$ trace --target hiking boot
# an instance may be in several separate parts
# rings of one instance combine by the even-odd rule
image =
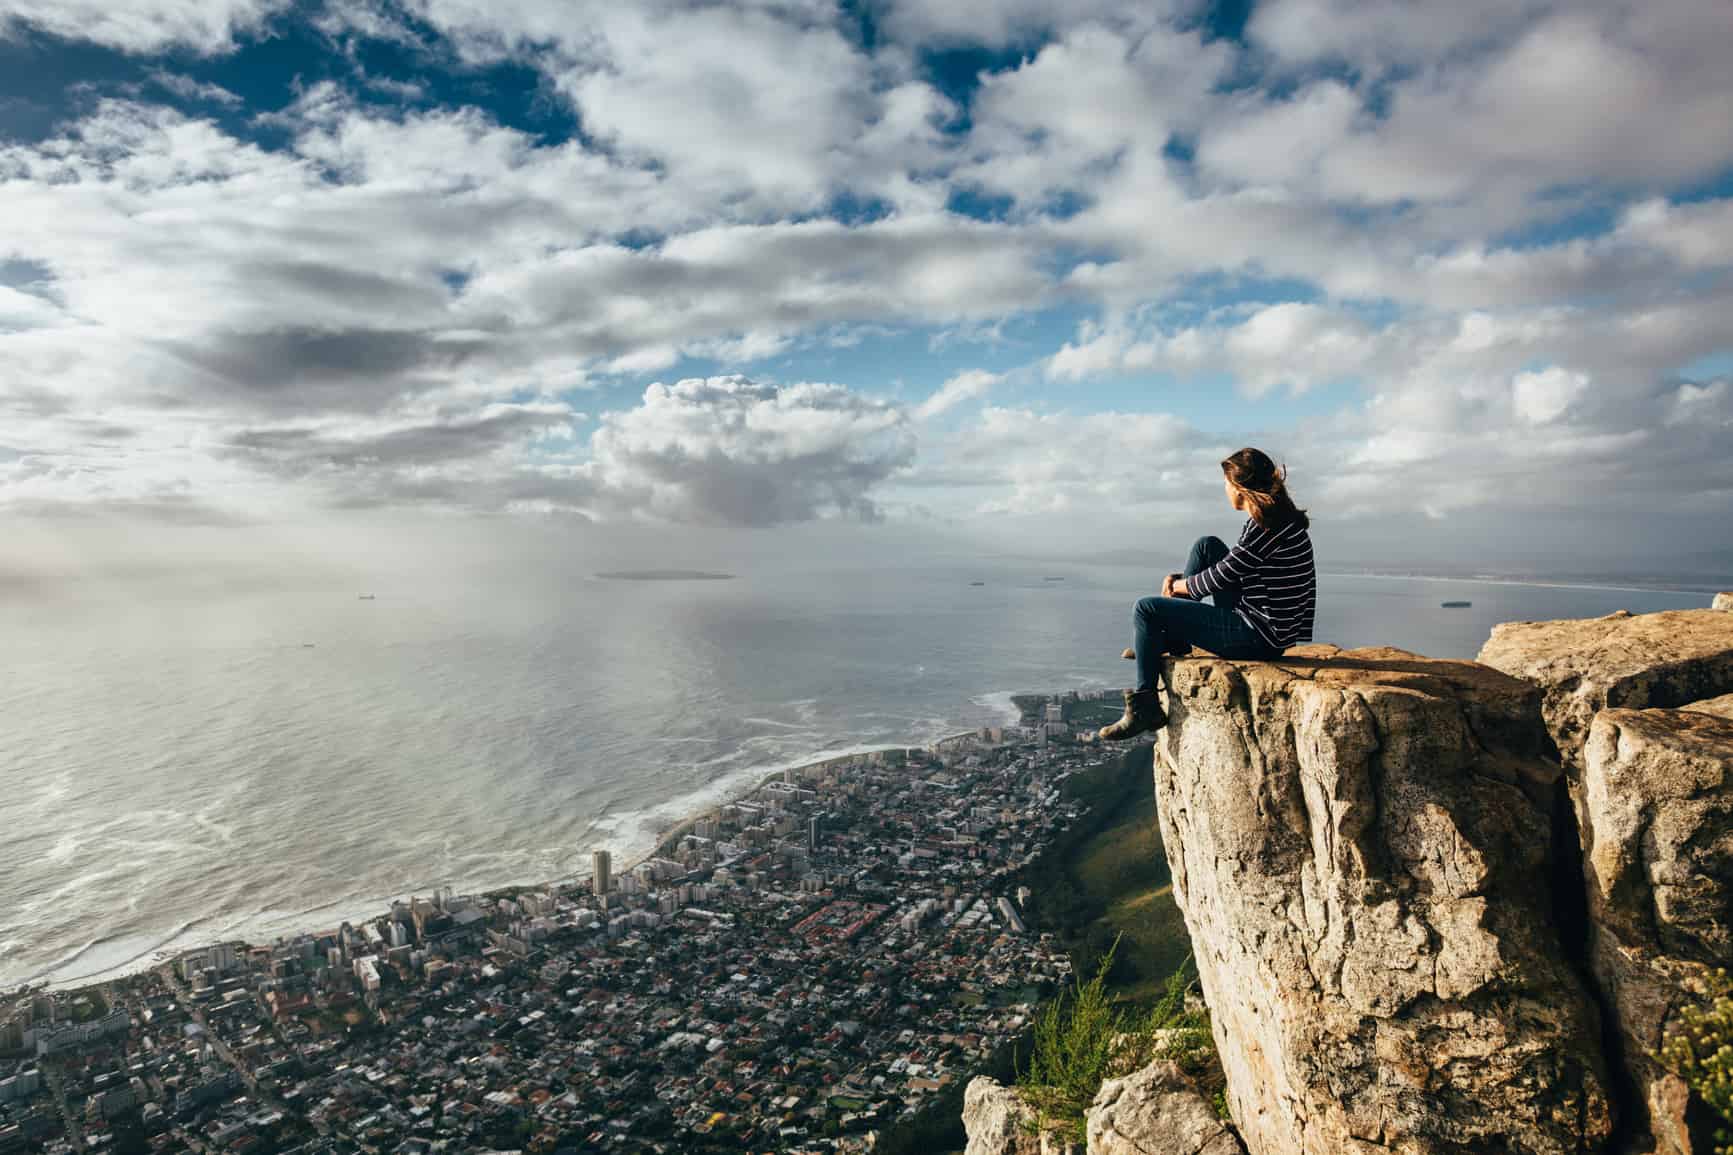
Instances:
[[[1124,690],[1125,711],[1120,720],[1100,729],[1096,734],[1097,741],[1112,741],[1125,740],[1164,727],[1167,721],[1165,712],[1159,702],[1158,691],[1152,689],[1138,691]]]

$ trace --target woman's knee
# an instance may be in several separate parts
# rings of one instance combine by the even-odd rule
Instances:
[[[1159,615],[1161,598],[1154,596],[1147,596],[1139,599],[1134,605],[1134,617],[1151,619]]]
[[[1196,539],[1189,552],[1187,564],[1187,574],[1194,573],[1206,568],[1227,555],[1228,547],[1218,538],[1212,535],[1206,535]]]

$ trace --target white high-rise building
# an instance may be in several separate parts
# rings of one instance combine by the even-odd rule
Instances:
[[[611,855],[607,849],[595,849],[592,854],[593,874],[593,892],[597,895],[607,895],[611,890]]]

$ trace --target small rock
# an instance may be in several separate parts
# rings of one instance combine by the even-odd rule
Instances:
[[[985,1075],[971,1080],[965,1092],[963,1120],[968,1139],[964,1155],[1076,1155],[1076,1146],[1047,1133],[1036,1134],[1031,1130],[1037,1114],[1014,1090]]]
[[[1168,1061],[1159,1061],[1128,1076],[1105,1082],[1086,1116],[1088,1155],[1244,1155],[1245,1148],[1230,1127],[1224,1123],[1177,1065]]]
[[[1733,592],[1722,592],[1715,595],[1712,604],[1713,610],[1728,611],[1733,611]]]

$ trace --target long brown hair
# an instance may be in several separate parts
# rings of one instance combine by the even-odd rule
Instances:
[[[1297,523],[1302,529],[1309,527],[1308,514],[1295,505],[1285,486],[1287,471],[1259,449],[1248,447],[1235,452],[1220,463],[1228,482],[1246,499],[1250,515],[1257,524],[1265,529],[1278,530]]]

